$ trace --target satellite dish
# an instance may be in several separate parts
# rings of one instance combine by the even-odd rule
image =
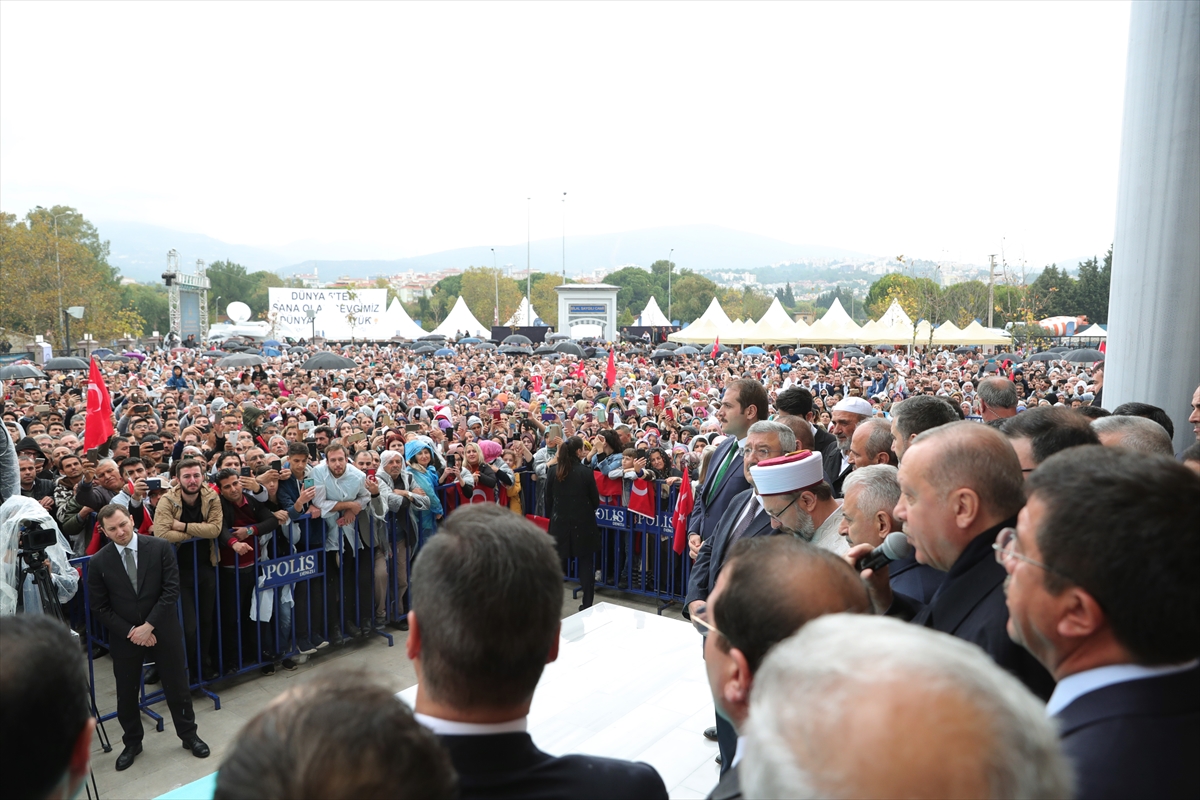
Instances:
[[[227,316],[236,323],[240,323],[248,321],[252,315],[252,311],[248,305],[239,301],[235,301],[228,304],[226,310]]]

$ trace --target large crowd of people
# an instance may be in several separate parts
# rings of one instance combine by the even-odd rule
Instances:
[[[149,647],[184,749],[205,758],[186,686],[255,664],[269,674],[386,627],[402,630],[420,682],[414,713],[380,699],[394,690],[362,678],[330,678],[284,694],[243,732],[218,776],[218,797],[373,796],[474,797],[665,797],[667,789],[653,767],[584,755],[553,757],[534,747],[524,723],[543,666],[557,656],[565,574],[579,581],[583,610],[594,602],[603,540],[594,512],[603,503],[628,505],[634,481],[653,481],[664,498],[686,497],[692,508],[680,516],[680,559],[690,562],[680,608],[702,636],[722,775],[711,797],[1059,797],[1194,796],[1200,786],[1185,764],[1200,742],[1200,591],[1184,572],[1200,547],[1200,386],[1189,402],[1198,443],[1176,455],[1169,412],[1143,403],[1103,407],[1103,364],[968,352],[719,352],[657,357],[633,341],[585,358],[515,354],[450,342],[451,356],[415,353],[410,345],[364,343],[333,348],[358,366],[333,372],[300,369],[313,347],[296,347],[257,366],[226,367],[196,348],[180,348],[98,363],[113,409],[114,434],[92,449],[83,447],[92,388],[75,372],[5,382],[0,392],[0,547],[15,549],[18,522],[34,518],[59,532],[46,561],[60,603],[80,602],[79,574],[66,560],[87,555],[90,611],[107,632],[125,745],[115,767],[127,769],[141,751],[136,676]],[[297,582],[269,626],[252,602],[260,557],[309,551],[323,554],[325,592]],[[8,668],[16,651],[33,661],[72,657],[6,619],[0,643],[4,709],[25,672]],[[0,579],[0,613],[30,615],[42,608],[38,585],[8,558]],[[25,797],[79,785],[80,756],[67,746]],[[67,734],[90,733],[73,711]],[[305,730],[346,730],[337,737],[304,736]]]

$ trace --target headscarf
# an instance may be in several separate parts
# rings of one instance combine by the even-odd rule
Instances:
[[[497,442],[485,439],[477,442],[482,452],[484,460],[489,463],[494,461],[501,456],[503,449]]]
[[[415,460],[417,455],[424,449],[429,450],[432,458],[432,450],[427,443],[418,439],[411,441],[405,443],[405,461],[411,464],[416,464]]]

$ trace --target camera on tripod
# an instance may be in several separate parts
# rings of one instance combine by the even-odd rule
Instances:
[[[34,519],[26,519],[18,522],[18,551],[21,556],[37,554],[42,554],[44,559],[44,551],[57,543],[57,531],[52,527],[46,526],[42,521]]]

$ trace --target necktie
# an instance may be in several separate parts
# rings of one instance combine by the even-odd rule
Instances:
[[[126,547],[123,553],[123,559],[125,568],[135,592],[135,594],[138,588],[137,577],[137,569],[132,550]]]
[[[730,450],[722,464],[713,481],[710,485],[705,500],[709,501],[720,485],[723,478],[734,458],[734,456],[740,452],[740,447],[735,444]]]
[[[757,516],[761,508],[753,496],[750,501],[752,507],[750,511],[743,514],[743,518],[733,532],[729,545],[731,547],[743,536]]]

